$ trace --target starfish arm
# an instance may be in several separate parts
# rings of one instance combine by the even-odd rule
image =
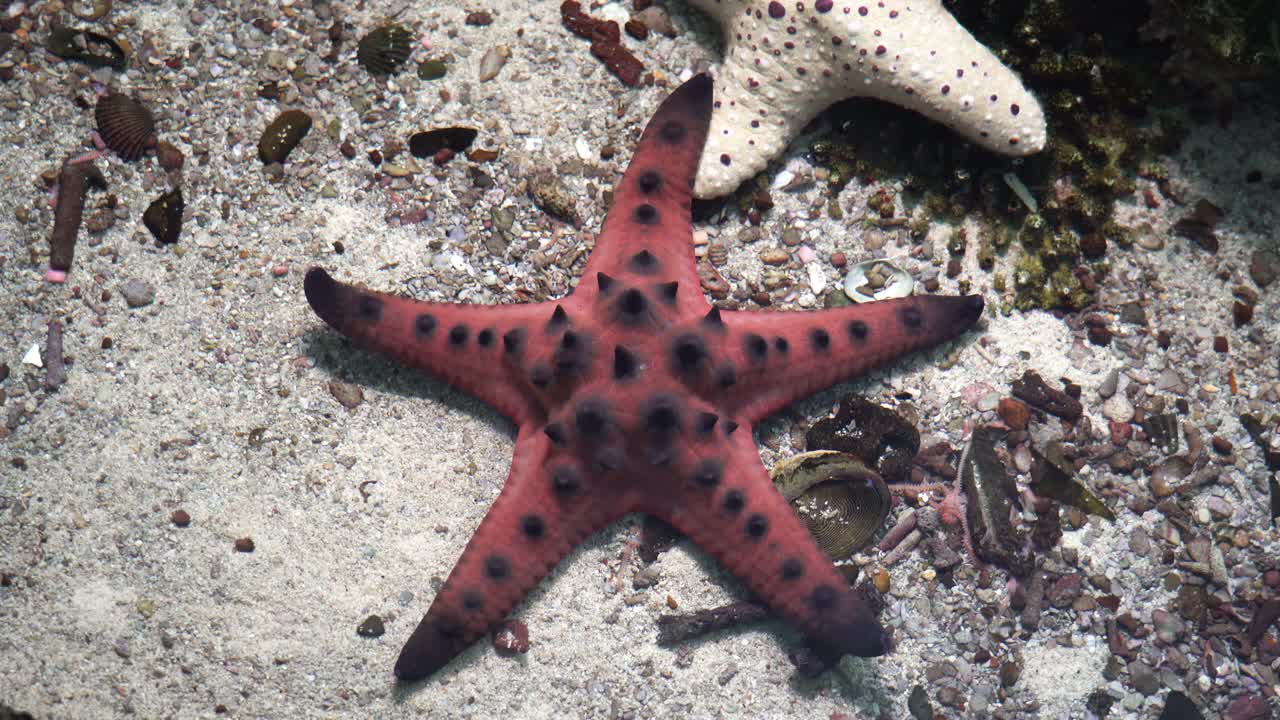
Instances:
[[[874,613],[844,579],[773,484],[761,462],[749,426],[734,432],[721,479],[711,487],[691,487],[679,504],[644,508],[673,525],[738,578],[763,602],[805,633],[813,647],[831,662],[846,654],[864,657],[883,655],[889,643]]]
[[[552,314],[551,303],[493,306],[430,303],[364,289],[333,280],[323,269],[313,268],[306,275],[304,287],[308,303],[325,322],[354,341],[405,364],[438,376],[453,386],[483,400],[518,423],[537,415],[537,406],[518,367],[529,327],[544,323]]]
[[[713,91],[711,77],[704,74],[695,76],[675,90],[660,106],[644,131],[626,172],[614,190],[613,202],[583,276],[579,291],[596,292],[598,285],[591,276],[603,273],[611,277],[637,276],[631,280],[668,284],[674,282],[686,289],[678,297],[678,303],[705,302],[700,293],[692,249],[691,192],[710,117]]]
[[[506,617],[508,612],[579,543],[623,514],[624,509],[608,502],[607,494],[585,481],[575,462],[554,449],[541,428],[523,425],[517,438],[511,472],[503,489],[475,533],[426,614],[403,647],[394,670],[400,681],[416,681],[436,672]]]
[[[726,40],[725,62],[717,70],[715,109],[695,188],[695,197],[706,198],[727,194],[778,156],[809,121],[828,106],[850,97],[871,97],[897,104],[945,125],[972,142],[993,151],[1014,156],[1027,155],[1043,149],[1047,135],[1044,110],[1017,75],[968,32],[938,1],[854,3],[849,0],[820,0],[814,3],[783,3],[764,0],[691,0],[691,4],[713,16],[723,27]]]
[[[722,347],[738,367],[738,383],[753,390],[749,393],[735,393],[729,396],[733,412],[751,424],[794,401],[907,354],[951,340],[976,324],[984,305],[979,295],[953,297],[922,296],[880,301],[812,312],[728,311],[720,313],[726,330]]]

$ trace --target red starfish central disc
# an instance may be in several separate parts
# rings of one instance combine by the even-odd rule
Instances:
[[[690,194],[711,111],[712,80],[699,74],[672,93],[651,120],[627,169],[578,289],[559,302],[502,306],[427,303],[339,284],[318,268],[307,272],[305,296],[320,318],[355,341],[437,376],[491,404],[519,425],[512,467],[505,486],[400,655],[394,671],[401,680],[421,679],[439,669],[490,629],[579,542],[627,512],[648,512],[672,524],[744,582],[760,599],[805,632],[815,649],[832,661],[845,654],[875,656],[885,652],[888,643],[875,616],[847,584],[770,481],[752,439],[752,424],[791,402],[902,355],[953,338],[977,322],[984,305],[980,297],[916,297],[813,312],[719,311],[700,294],[692,247]]]

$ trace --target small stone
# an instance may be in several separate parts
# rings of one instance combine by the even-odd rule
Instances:
[[[660,581],[661,575],[660,570],[657,566],[651,565],[636,573],[633,579],[633,589],[639,590],[649,588],[655,586]]]
[[[1219,435],[1214,435],[1211,439],[1211,445],[1214,451],[1221,455],[1230,455],[1233,450],[1233,443]]]
[[[244,537],[238,538],[234,541],[234,548],[237,552],[248,553],[254,552],[256,547],[254,541],[249,537]]]
[[[1145,696],[1151,696],[1156,694],[1160,691],[1162,684],[1152,668],[1144,662],[1136,661],[1129,664],[1130,683],[1132,687]]]
[[[1132,421],[1135,415],[1135,409],[1125,393],[1117,393],[1108,398],[1104,404],[1103,409],[1104,416],[1111,421],[1119,423],[1128,423]]]
[[[1253,252],[1250,262],[1249,271],[1251,277],[1258,286],[1265,289],[1280,276],[1280,253],[1268,250],[1258,250]]]
[[[731,661],[717,676],[717,683],[722,687],[726,686],[736,675],[739,670],[738,665],[734,662]]]
[[[1219,335],[1214,337],[1213,346],[1215,352],[1222,353],[1227,353],[1229,349],[1228,339],[1224,336]]]
[[[1249,323],[1253,319],[1254,310],[1253,306],[1240,301],[1235,301],[1233,305],[1233,320],[1235,327],[1239,327]]]
[[[488,11],[482,10],[469,12],[464,19],[465,24],[471,26],[485,26],[489,25],[494,21],[492,16]]]
[[[183,509],[177,509],[172,512],[170,516],[171,521],[176,527],[183,528],[188,527],[191,522],[191,517],[188,512]]]
[[[842,268],[847,265],[847,257],[845,253],[837,251],[831,255],[830,261],[833,267]]]
[[[1107,375],[1099,387],[1099,396],[1105,399],[1110,398],[1118,390],[1119,373],[1119,369],[1113,369]]]
[[[363,401],[363,394],[362,389],[358,386],[353,384],[340,381],[336,379],[331,379],[328,384],[329,391],[338,402],[349,410],[357,408]]]
[[[759,257],[764,264],[774,266],[779,266],[784,264],[790,259],[790,254],[785,250],[781,248],[766,248],[760,252]]]
[[[120,290],[129,308],[137,308],[149,305],[154,301],[156,290],[151,284],[141,279],[134,278],[126,281]]]
[[[530,645],[528,627],[520,620],[511,619],[501,623],[492,633],[492,644],[500,655],[509,656],[528,652]]]
[[[1045,596],[1054,607],[1061,609],[1068,608],[1081,595],[1083,578],[1080,574],[1072,573],[1060,577],[1046,589]]]
[[[368,617],[357,626],[357,634],[362,637],[371,638],[376,638],[382,636],[385,632],[385,627],[384,622],[380,616],[375,614]]]
[[[633,17],[644,24],[651,31],[656,32],[670,38],[678,37],[678,31],[665,9],[661,6],[653,5],[636,13]]]
[[[504,45],[499,45],[488,50],[481,59],[479,67],[479,81],[484,82],[494,79],[505,65],[511,54],[511,49]]]
[[[1001,687],[1011,687],[1016,684],[1020,677],[1023,668],[1018,664],[1012,661],[1008,661],[1001,664],[999,671],[999,676]]]
[[[1021,401],[1014,398],[1000,398],[997,410],[1000,417],[1009,428],[1015,431],[1025,430],[1028,425],[1030,414],[1029,407]]]

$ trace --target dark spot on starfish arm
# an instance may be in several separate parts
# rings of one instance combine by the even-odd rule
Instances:
[[[566,428],[560,423],[551,423],[544,427],[544,434],[550,439],[553,444],[562,447],[566,446],[568,442],[568,434]]]
[[[783,337],[779,336],[774,338],[773,344],[776,351],[781,354],[786,354],[789,350],[789,341]]]
[[[432,315],[426,314],[420,314],[415,319],[415,333],[421,338],[426,338],[432,335],[437,325],[436,319]]]
[[[644,172],[637,178],[637,184],[641,192],[647,195],[653,194],[660,188],[662,180],[660,174],[653,170],[649,170]]]
[[[515,328],[510,330],[503,335],[503,344],[505,352],[512,354],[516,354],[520,352],[524,346],[525,336],[525,331],[521,328]]]
[[[479,591],[473,590],[467,590],[462,593],[462,602],[464,609],[473,612],[483,609],[484,605],[484,597]]]
[[[373,323],[378,322],[381,317],[383,306],[382,301],[374,297],[365,295],[360,297],[357,306],[357,312],[360,319],[366,322]]]
[[[469,334],[468,328],[464,325],[459,324],[454,326],[449,333],[448,340],[450,345],[456,349],[464,347],[468,338]]]
[[[723,473],[723,463],[719,460],[707,458],[699,462],[695,469],[693,477],[694,481],[698,486],[709,489],[715,487],[721,480]]]
[[[728,421],[725,425],[725,432],[726,436],[730,435],[739,427],[739,423],[732,421]]]
[[[898,317],[903,326],[909,330],[916,332],[923,330],[924,321],[924,317],[921,311],[912,305],[899,310]]]
[[[477,336],[477,343],[482,347],[488,347],[492,344],[494,337],[494,330],[491,328],[484,328]]]
[[[592,400],[587,400],[580,403],[575,414],[575,425],[578,432],[586,437],[595,437],[604,433],[608,424],[608,415],[607,410],[602,403]]]
[[[764,362],[767,356],[768,344],[764,338],[757,334],[753,333],[747,333],[743,339],[743,347],[748,359],[755,363],[760,363]]]
[[[666,142],[670,144],[677,144],[683,141],[687,133],[685,126],[681,122],[674,120],[670,120],[663,124],[659,132],[660,137]]]
[[[530,370],[530,382],[536,387],[540,389],[546,388],[549,384],[552,378],[552,372],[550,367],[545,363],[538,363]]]
[[[485,560],[485,573],[487,577],[495,582],[500,582],[504,581],[510,577],[510,562],[505,556],[497,554],[489,555]]]
[[[828,611],[835,606],[838,595],[837,589],[826,583],[816,586],[809,596],[809,604],[815,611],[822,612]]]
[[[554,332],[564,327],[570,322],[566,312],[561,305],[557,305],[548,323],[547,328],[547,332]]]
[[[869,334],[869,328],[865,322],[858,320],[853,320],[848,325],[848,333],[852,341],[860,343],[865,341]]]
[[[625,291],[618,298],[615,304],[616,315],[622,322],[633,325],[638,324],[645,318],[649,305],[647,298],[640,290],[633,288]]]
[[[712,307],[702,320],[702,324],[707,327],[723,331],[726,328],[722,318],[720,309],[717,307]]]
[[[747,520],[744,529],[748,538],[754,540],[758,540],[764,537],[768,530],[768,520],[762,515],[757,513],[750,516]]]
[[[725,495],[722,501],[722,508],[733,515],[739,512],[745,507],[745,496],[741,490],[735,489],[731,489]]]
[[[688,334],[677,337],[672,346],[673,361],[676,370],[683,373],[690,373],[700,368],[706,357],[706,350],[704,341],[697,335]]]
[[[784,561],[781,566],[781,576],[784,581],[793,581],[798,579],[803,575],[804,569],[804,565],[802,560],[793,556]]]
[[[646,203],[642,203],[636,207],[633,213],[633,218],[636,223],[641,225],[650,226],[658,224],[659,220],[659,214],[657,210],[653,205]]]
[[[545,533],[545,522],[539,515],[530,514],[522,517],[520,521],[521,530],[524,536],[532,540],[536,540],[542,538]]]
[[[633,256],[629,261],[628,266],[631,271],[640,274],[650,274],[657,271],[659,263],[657,258],[653,253],[646,249],[642,249]]]
[[[601,271],[597,276],[598,287],[601,293],[607,294],[610,290],[614,282],[613,278]]]
[[[636,375],[638,368],[638,363],[634,354],[622,346],[616,346],[614,356],[613,373],[614,379],[620,381],[630,379]]]
[[[719,388],[723,390],[731,387],[737,383],[737,370],[730,362],[726,361],[716,368],[715,381]]]
[[[652,434],[668,434],[680,431],[680,417],[676,402],[671,396],[659,395],[648,400],[648,409],[646,413],[646,429]]]
[[[825,329],[819,328],[813,328],[810,333],[810,341],[812,346],[815,351],[824,352],[830,349],[830,334]]]
[[[696,423],[696,430],[699,435],[703,437],[710,435],[718,421],[718,415],[710,412],[701,412],[698,416]]]
[[[613,472],[621,469],[624,465],[626,461],[626,456],[623,450],[617,447],[607,447],[599,450],[595,455],[594,461],[596,469],[602,472]]]
[[[665,303],[669,305],[674,303],[677,297],[678,289],[679,285],[678,281],[670,281],[672,282],[662,283],[657,286],[657,294]]]
[[[553,490],[558,496],[567,497],[577,493],[581,488],[581,480],[577,471],[571,467],[563,466],[555,469],[551,474],[551,481]]]

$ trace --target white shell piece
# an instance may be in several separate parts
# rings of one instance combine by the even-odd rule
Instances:
[[[844,281],[844,290],[847,296],[856,302],[864,302],[907,297],[913,294],[914,280],[909,273],[884,260],[872,260],[856,264],[849,269]]]

